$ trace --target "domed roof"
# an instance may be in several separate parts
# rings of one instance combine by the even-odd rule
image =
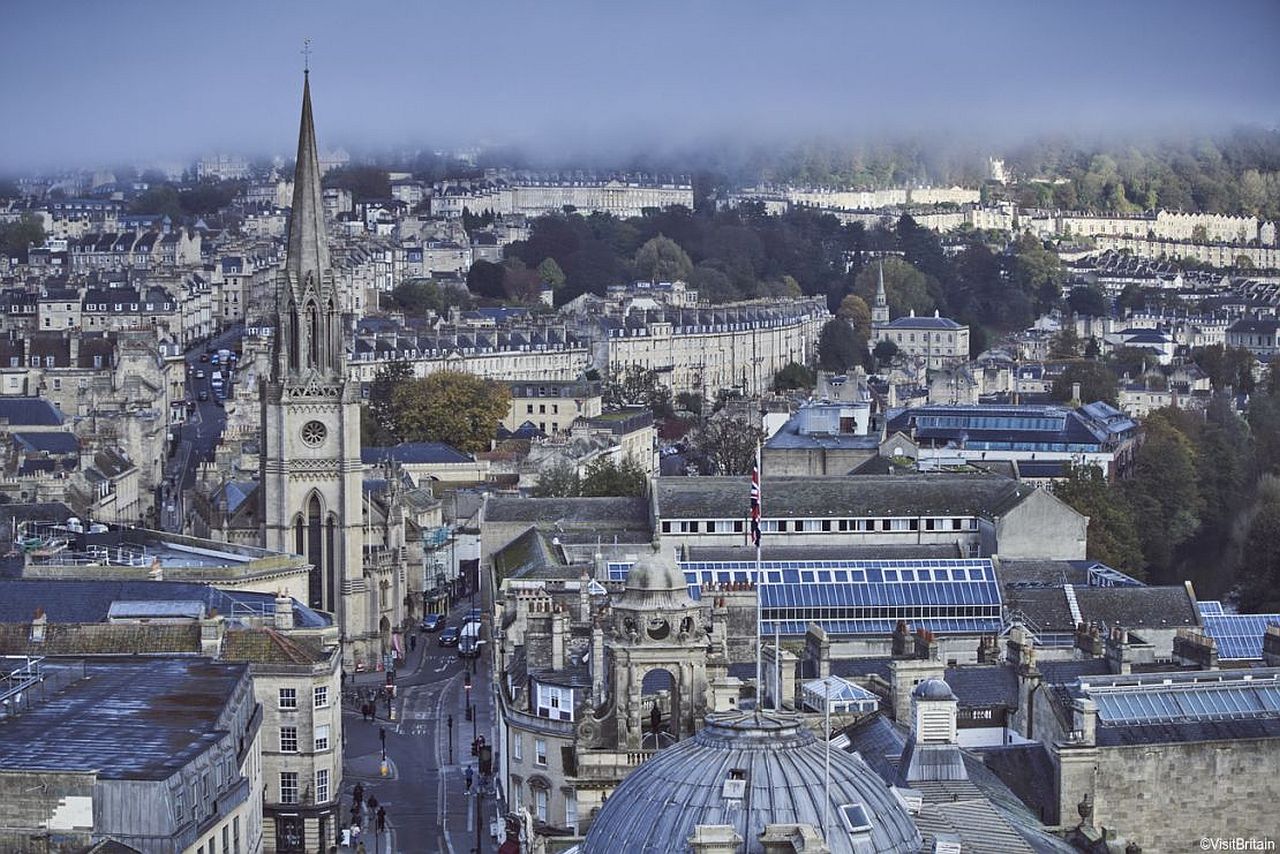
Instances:
[[[698,606],[688,594],[688,583],[682,570],[659,548],[641,554],[628,572],[624,595],[616,605],[632,610],[669,609],[684,609]]]
[[[947,683],[941,678],[932,677],[924,680],[914,687],[912,697],[916,699],[931,700],[953,700],[957,699]]]
[[[660,752],[631,773],[606,802],[591,826],[582,848],[584,854],[685,852],[696,825],[731,825],[744,840],[746,854],[763,852],[759,837],[770,823],[805,823],[821,830],[824,810],[824,747],[796,716],[775,711],[709,713],[704,728],[692,737]],[[908,813],[886,785],[863,761],[843,751],[831,750],[830,799],[828,845],[832,854],[852,854],[856,851],[918,852],[922,841]],[[856,846],[841,817],[840,806],[860,803],[870,821],[870,846]]]
[[[669,559],[661,549],[655,549],[640,555],[629,571],[626,582],[626,589],[653,591],[658,590],[671,590],[687,588],[687,582],[683,573],[673,561]]]

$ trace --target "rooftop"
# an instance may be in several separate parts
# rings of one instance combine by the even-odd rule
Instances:
[[[247,675],[247,665],[218,663],[202,658],[168,658],[160,659],[118,659],[85,663],[83,676],[22,714],[0,722],[0,771],[54,768],[64,771],[94,771],[103,779],[163,780],[217,743],[227,733],[218,726],[241,680]]]

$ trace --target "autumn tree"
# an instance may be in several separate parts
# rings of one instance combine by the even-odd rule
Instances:
[[[434,441],[443,442],[469,453],[487,450],[501,420],[509,413],[510,392],[505,384],[461,372],[441,371],[420,379],[400,382],[395,387],[391,397],[395,423],[394,436],[400,441]]]
[[[843,298],[837,311],[837,316],[846,321],[853,327],[855,334],[860,335],[863,340],[869,340],[871,333],[871,314],[867,302],[861,297],[856,294],[849,294]]]
[[[402,384],[413,379],[413,371],[411,365],[403,360],[397,360],[380,367],[369,387],[369,401],[367,405],[375,429],[373,435],[363,437],[365,443],[377,446],[394,443],[397,433],[397,414],[393,397],[395,390]]]

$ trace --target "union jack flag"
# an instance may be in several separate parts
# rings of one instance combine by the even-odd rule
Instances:
[[[752,468],[750,494],[750,518],[751,536],[753,544],[758,547],[761,539],[760,519],[761,515],[761,495],[759,471],[758,463]]]

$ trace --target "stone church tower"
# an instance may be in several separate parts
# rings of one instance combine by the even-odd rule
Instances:
[[[889,309],[885,290],[883,272],[883,263],[879,263],[877,289],[871,314],[873,329],[878,326],[886,325],[890,322]],[[877,337],[873,335],[873,340]]]
[[[402,595],[398,561],[373,560],[365,566],[359,389],[347,376],[341,304],[330,260],[324,220],[321,179],[307,74],[305,79],[286,264],[276,283],[274,329],[269,377],[260,382],[262,437],[260,487],[263,542],[266,548],[305,555],[312,567],[308,593],[308,605],[334,614],[342,633],[344,666],[375,666],[377,658],[390,650],[392,627],[398,627]]]

